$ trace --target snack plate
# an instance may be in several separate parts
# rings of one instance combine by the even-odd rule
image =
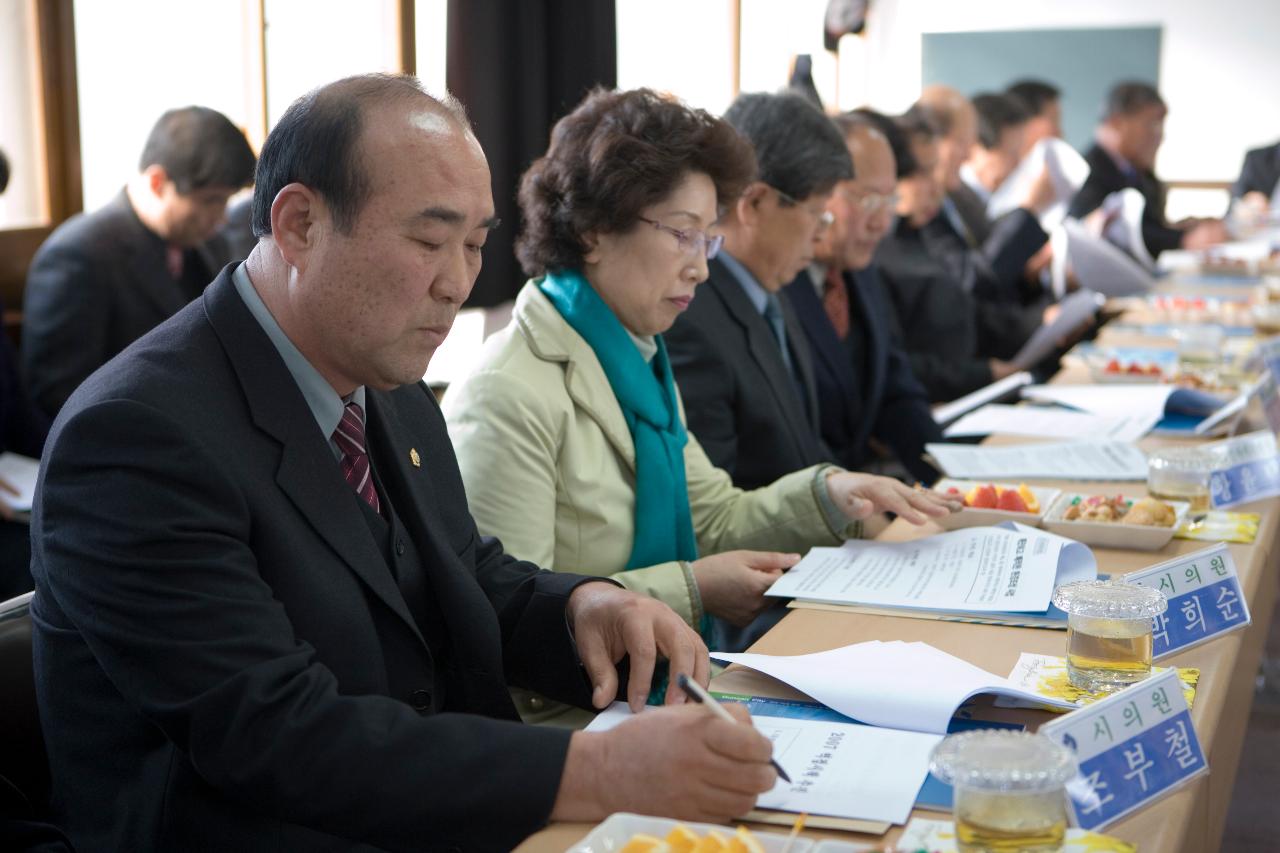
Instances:
[[[1190,503],[1170,500],[1162,501],[1174,509],[1176,516],[1174,524],[1168,527],[1128,524],[1111,522],[1071,521],[1062,517],[1076,497],[1085,498],[1090,496],[1082,493],[1062,493],[1044,516],[1043,526],[1051,532],[1093,546],[1142,550],[1157,550],[1167,545],[1189,512]],[[1133,496],[1134,500],[1142,496]]]
[[[993,509],[966,508],[937,520],[938,524],[947,530],[981,526],[990,526],[1006,521],[1013,521],[1034,527],[1040,526],[1045,511],[1062,492],[1057,489],[1029,485],[1028,487],[1038,500],[1041,509],[1040,513],[1031,513]],[[965,493],[977,486],[991,484],[1001,488],[1017,490],[1018,484],[1003,483],[987,481],[959,480],[944,478],[934,485],[933,490],[945,493],[948,488],[954,487]]]
[[[663,839],[677,825],[681,823],[701,836],[712,830],[718,831],[727,838],[736,832],[736,826],[689,822],[627,813],[614,813],[594,828],[590,834],[569,849],[566,853],[618,853],[635,834],[644,833]],[[779,853],[786,848],[788,835],[768,833],[752,830],[752,834],[767,853]],[[813,840],[798,837],[791,845],[791,853],[802,853],[813,850]],[[826,848],[833,853],[840,848]],[[847,847],[848,851],[862,848]]]

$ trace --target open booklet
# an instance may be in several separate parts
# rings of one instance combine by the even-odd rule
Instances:
[[[1050,233],[1053,257],[1052,275],[1056,292],[1065,292],[1065,277],[1069,267],[1082,287],[1089,288],[1111,298],[1146,294],[1154,287],[1155,280],[1150,270],[1107,240],[1090,234],[1081,222],[1067,219]]]
[[[1109,195],[1104,199],[1101,207],[1104,217],[1103,236],[1110,242],[1127,252],[1143,267],[1153,273],[1156,269],[1156,264],[1146,245],[1142,230],[1142,224],[1146,201],[1140,190],[1130,187]]]
[[[936,734],[944,734],[955,711],[974,695],[989,693],[1067,709],[1075,707],[1066,700],[1036,693],[924,643],[870,641],[807,655],[779,656],[750,653],[711,653],[716,661],[740,664],[782,681],[838,712],[873,726]]]
[[[1069,294],[1058,303],[1059,311],[1053,322],[1037,328],[1014,356],[1011,363],[1020,370],[1029,369],[1054,352],[1063,340],[1068,338],[1094,315],[1105,302],[1105,298],[1091,290],[1082,289]]]
[[[839,604],[867,605],[942,613],[983,614],[1021,613],[1064,616],[1049,604],[1054,588],[1063,583],[1097,577],[1096,559],[1086,545],[1022,524],[1007,522],[999,526],[966,528],[907,542],[851,540],[838,547],[816,547],[769,589],[766,595]]]

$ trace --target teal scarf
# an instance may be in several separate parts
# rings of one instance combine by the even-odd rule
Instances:
[[[697,560],[697,545],[693,530],[683,455],[688,436],[679,416],[675,386],[665,346],[660,336],[655,339],[659,348],[651,364],[646,362],[619,320],[579,271],[563,270],[547,274],[537,284],[570,326],[592,347],[626,419],[634,443],[636,472],[634,538],[626,570],[677,560]],[[710,619],[704,615],[700,627],[703,638],[710,642]],[[656,687],[650,701],[662,695]]]
[[[579,272],[563,271],[548,274],[538,285],[566,321],[590,345],[602,367],[627,422],[634,442],[636,475],[635,534],[627,570],[675,560],[696,560],[697,550],[690,511],[683,455],[688,436],[678,414],[674,382],[667,353],[661,338],[657,338],[658,350],[651,364],[647,364],[619,320]]]

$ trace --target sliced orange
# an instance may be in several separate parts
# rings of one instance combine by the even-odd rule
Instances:
[[[702,837],[692,849],[692,853],[724,853],[729,849],[727,840],[724,835],[716,831],[712,830],[706,836]]]
[[[1035,495],[1029,487],[1025,484],[1020,484],[1017,490],[1019,494],[1023,498],[1029,512],[1037,514],[1040,510],[1040,506]]]
[[[739,826],[735,835],[729,839],[728,849],[729,853],[764,853],[764,848],[745,826]]]
[[[668,834],[665,840],[672,853],[691,853],[699,841],[699,835],[682,824],[678,824]]]
[[[621,848],[620,853],[669,853],[670,849],[669,845],[663,840],[654,836],[642,833],[638,833],[629,839],[625,845]]]

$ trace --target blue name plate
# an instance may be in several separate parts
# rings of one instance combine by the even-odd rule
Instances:
[[[1159,589],[1168,599],[1168,610],[1153,619],[1153,657],[1157,659],[1249,625],[1251,618],[1229,548],[1225,543],[1220,543],[1140,571],[1127,574],[1123,579],[1127,582]]]
[[[1275,358],[1267,357],[1265,362],[1266,370],[1264,375],[1257,385],[1256,393],[1264,412],[1268,425],[1273,433],[1280,434],[1280,355]]]
[[[1261,499],[1280,495],[1280,456],[1273,455],[1268,457],[1243,461],[1222,469],[1216,469],[1211,472],[1209,481],[1211,506],[1218,510]]]
[[[1197,737],[1175,669],[1170,669],[1103,700],[1077,710],[1041,726],[1040,733],[1071,748],[1077,755],[1081,773],[1068,786],[1070,815],[1074,824],[1089,830],[1098,830],[1158,799],[1208,771],[1208,765]]]

